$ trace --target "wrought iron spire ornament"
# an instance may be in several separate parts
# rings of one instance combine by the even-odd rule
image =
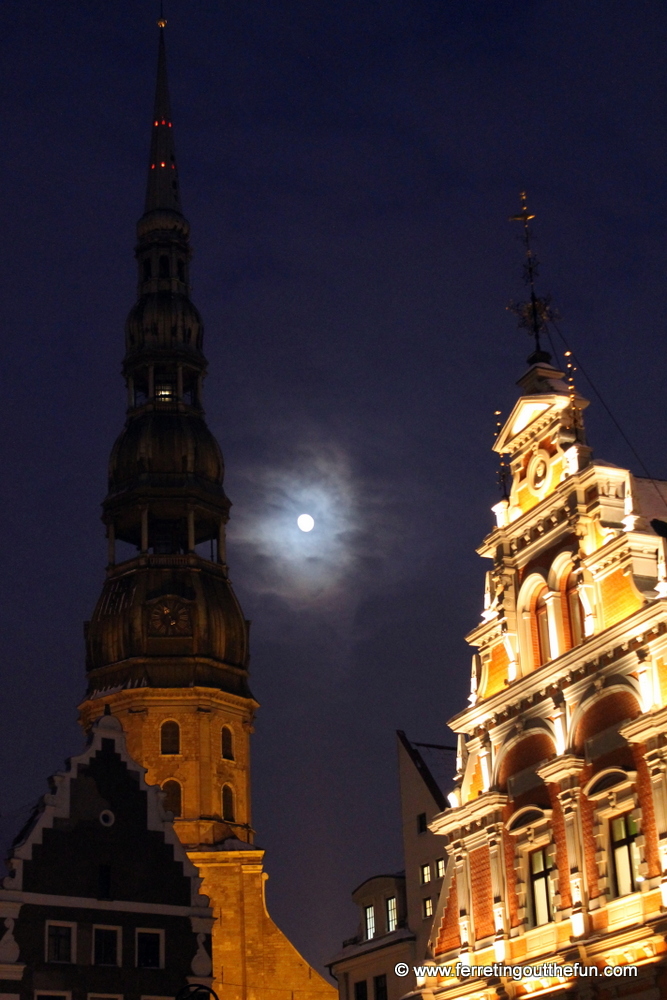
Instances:
[[[521,222],[523,229],[522,241],[525,248],[524,280],[530,291],[530,298],[523,302],[511,302],[508,308],[517,315],[519,329],[525,329],[535,342],[535,349],[529,356],[527,360],[529,364],[551,361],[551,355],[541,347],[540,335],[545,333],[549,322],[558,318],[556,312],[552,309],[550,296],[538,297],[535,290],[535,280],[538,275],[539,261],[531,245],[530,221],[535,218],[534,213],[530,213],[527,204],[527,195],[524,190],[520,195],[522,206],[520,213],[509,217],[509,221]]]

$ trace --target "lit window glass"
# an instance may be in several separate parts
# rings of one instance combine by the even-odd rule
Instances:
[[[174,386],[168,383],[160,384],[155,386],[155,398],[159,401],[168,401],[174,398]]]
[[[637,891],[637,881],[639,858],[636,840],[639,831],[636,823],[629,813],[615,818],[611,822],[611,840],[616,896],[622,896]]]
[[[397,897],[389,897],[386,902],[387,924],[387,932],[390,933],[394,931],[397,927],[398,922],[397,915]]]
[[[432,898],[424,898],[422,901],[422,910],[423,918],[427,918],[433,916],[433,902]]]
[[[545,848],[531,852],[529,856],[532,911],[533,926],[538,926],[548,923],[552,920],[549,887],[549,877],[550,869]]]
[[[375,920],[374,907],[370,905],[365,907],[364,908],[364,921],[365,937],[368,941],[373,938],[375,934]]]
[[[440,878],[444,877],[445,873],[445,858],[440,858],[435,861],[436,869],[436,878]]]
[[[420,878],[421,884],[425,884],[431,881],[431,872],[430,863],[420,865]]]

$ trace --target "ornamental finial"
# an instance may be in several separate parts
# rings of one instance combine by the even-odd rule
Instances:
[[[509,221],[516,221],[521,223],[523,227],[522,241],[525,248],[524,280],[530,291],[530,298],[527,302],[511,303],[508,308],[519,317],[519,328],[525,329],[535,342],[535,349],[527,359],[529,364],[551,361],[551,355],[541,347],[540,335],[547,332],[547,323],[557,318],[555,312],[551,307],[551,296],[537,297],[535,289],[535,280],[538,275],[539,261],[531,245],[531,233],[529,224],[536,216],[528,210],[526,191],[521,191],[520,196],[522,208],[519,214],[510,217]]]

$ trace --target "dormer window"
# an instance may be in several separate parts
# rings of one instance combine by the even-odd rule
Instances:
[[[364,920],[364,932],[366,940],[371,940],[375,934],[375,914],[373,905],[364,906],[363,912]]]

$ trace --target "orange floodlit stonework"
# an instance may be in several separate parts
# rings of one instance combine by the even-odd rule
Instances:
[[[496,526],[477,551],[491,561],[481,622],[467,638],[474,648],[470,704],[449,722],[459,738],[456,782],[446,809],[434,818],[429,829],[446,838],[447,867],[429,946],[433,974],[417,977],[425,996],[439,1000],[552,995],[667,998],[667,538],[667,493],[667,483],[635,478],[629,471],[594,459],[585,439],[582,413],[587,404],[549,363],[538,361],[519,382],[523,393],[496,439],[495,450],[507,457],[513,480],[508,496],[495,506]],[[539,976],[516,973],[517,966],[538,966],[554,961],[560,973]],[[476,974],[456,975],[456,964],[478,968]]]

